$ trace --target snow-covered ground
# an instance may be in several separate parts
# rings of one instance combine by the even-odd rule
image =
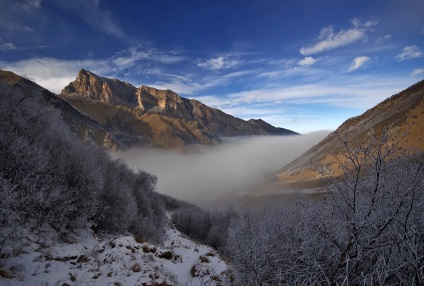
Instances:
[[[107,285],[123,286],[130,285],[188,285],[231,285],[234,278],[233,272],[212,248],[194,242],[188,239],[177,230],[170,226],[166,231],[164,242],[161,246],[145,243],[138,243],[130,236],[98,238],[89,230],[78,231],[74,239],[70,238],[68,242],[53,242],[48,239],[41,241],[32,241],[29,235],[28,241],[22,242],[22,249],[21,254],[7,261],[7,267],[3,268],[0,277],[10,275],[14,278],[0,278],[0,286],[7,285]]]

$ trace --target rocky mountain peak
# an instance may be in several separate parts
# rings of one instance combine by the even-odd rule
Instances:
[[[173,117],[179,117],[189,119],[193,118],[186,118],[187,108],[189,108],[187,104],[189,100],[180,96],[176,93],[170,90],[162,90],[147,86],[143,85],[139,89],[138,98],[139,106],[145,110],[152,112],[163,113]],[[146,109],[146,105],[151,107]]]
[[[103,126],[113,126],[114,130],[123,134],[147,138],[156,146],[171,147],[194,143],[209,144],[220,142],[219,136],[264,135],[293,135],[298,133],[282,128],[277,128],[263,121],[251,122],[234,117],[219,110],[208,106],[198,101],[185,98],[170,90],[162,90],[144,85],[137,88],[130,84],[116,79],[102,77],[85,70],[81,70],[76,79],[63,89],[61,96],[71,102],[78,109],[94,118]]]
[[[78,74],[75,81],[72,82],[63,89],[61,93],[63,95],[77,95],[89,100],[102,102],[112,104],[137,105],[136,94],[136,89],[132,84],[115,79],[101,77],[84,69],[81,69]]]

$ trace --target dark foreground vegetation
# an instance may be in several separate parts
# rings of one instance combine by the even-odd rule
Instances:
[[[23,80],[13,85],[0,85],[0,258],[5,258],[16,251],[15,247],[28,229],[34,234],[47,228],[60,237],[78,228],[90,227],[99,233],[133,233],[137,238],[153,241],[160,241],[163,235],[166,218],[166,206],[173,207],[178,204],[175,200],[160,195],[153,191],[157,181],[156,177],[143,171],[133,172],[123,162],[111,160],[107,153],[91,144],[84,144],[73,135],[63,121],[57,109],[50,108],[44,94],[29,94],[28,88],[35,85]]]
[[[198,210],[176,212],[173,217],[177,227],[196,238],[206,242],[211,240],[223,242],[215,237],[215,233],[227,242],[217,245],[223,249],[235,268],[241,285],[424,285],[424,157],[422,153],[410,153],[400,147],[401,140],[391,140],[387,130],[378,138],[374,139],[358,149],[352,150],[345,141],[346,157],[339,162],[345,173],[344,177],[337,179],[330,178],[323,169],[321,179],[327,183],[327,194],[321,201],[312,204],[299,201],[296,207],[238,214],[228,214],[232,219],[227,230],[219,218],[224,216]]]

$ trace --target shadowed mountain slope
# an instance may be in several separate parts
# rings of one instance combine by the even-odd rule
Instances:
[[[7,101],[11,97],[21,97],[23,101],[28,97],[37,97],[44,105],[52,107],[59,111],[64,121],[75,134],[84,141],[88,140],[93,142],[108,149],[119,149],[125,146],[124,141],[129,140],[136,140],[115,133],[111,130],[102,127],[95,121],[89,117],[83,114],[67,102],[56,95],[50,92],[46,89],[27,79],[8,71],[0,71],[0,90],[3,100]]]

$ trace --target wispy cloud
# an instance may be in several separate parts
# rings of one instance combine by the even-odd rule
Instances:
[[[356,70],[363,66],[370,58],[367,56],[359,56],[361,57],[357,57],[352,61],[351,65],[347,71],[347,72],[351,72]]]
[[[8,42],[2,43],[2,39],[0,37],[0,51],[16,50],[14,49],[18,48],[11,42]]]
[[[398,61],[403,61],[409,59],[417,58],[422,56],[422,52],[417,46],[413,45],[414,46],[407,46],[403,48],[401,53],[396,56],[396,59],[398,59]]]
[[[122,68],[127,68],[135,65],[140,61],[153,61],[165,64],[172,64],[180,62],[186,59],[177,51],[162,51],[155,49],[144,49],[140,46],[136,46],[119,52],[112,57],[112,62],[116,65]]]
[[[424,69],[422,68],[417,68],[416,70],[415,68],[411,74],[412,76],[416,76],[422,74],[424,74]]]
[[[177,92],[185,91],[190,94],[202,88],[200,84],[194,82],[188,77],[182,77],[161,69],[161,67],[181,62],[185,60],[185,56],[177,51],[165,51],[154,49],[144,49],[138,45],[125,50],[120,51],[108,58],[100,59],[90,59],[68,60],[44,57],[30,59],[13,62],[0,62],[0,68],[10,70],[20,74],[25,74],[39,84],[53,92],[58,93],[66,85],[75,78],[79,70],[83,68],[94,72],[102,76],[116,77],[121,78],[129,72],[134,76],[141,75],[145,78],[150,76],[162,78],[162,81],[154,82],[166,89],[170,89],[175,88]],[[12,49],[26,49],[45,48],[45,46],[27,48],[21,47],[17,47],[11,43],[0,43],[0,51],[4,51]]]
[[[286,82],[278,86],[274,84],[260,88],[231,93],[225,96],[221,94],[196,97],[198,100],[208,105],[222,110],[242,119],[261,118],[272,124],[292,129],[301,132],[310,132],[316,120],[320,120],[320,125],[333,130],[349,116],[354,116],[377,104],[389,96],[398,92],[413,83],[413,79],[407,81],[396,78],[382,78],[378,77],[345,75],[335,78],[328,78],[312,83]],[[317,110],[334,110],[336,114],[329,117],[325,114],[317,115]]]
[[[8,42],[2,43],[2,39],[0,37],[0,51],[4,51],[2,52],[13,50],[34,50],[39,49],[50,48],[53,46],[47,45],[29,46],[23,46],[25,47],[20,46],[16,46],[14,43],[10,42]]]
[[[387,34],[383,36],[377,38],[376,43],[378,44],[382,44],[382,43],[387,41],[391,39],[392,35],[391,37],[391,34]]]
[[[411,83],[406,83],[397,79],[376,78],[350,77],[341,77],[337,79],[327,80],[319,83],[307,84],[294,84],[291,86],[284,86],[244,91],[230,94],[227,97],[227,104],[233,106],[240,104],[269,103],[304,104],[311,104],[318,103],[336,106],[368,108],[378,103],[387,97],[406,87]]]
[[[210,88],[217,87],[222,87],[230,83],[238,78],[242,78],[246,76],[255,72],[255,70],[239,70],[231,73],[208,76],[204,76],[199,78],[195,80],[193,75],[180,76],[180,75],[161,73],[156,73],[161,79],[154,82],[144,83],[159,89],[170,89],[180,94],[188,95],[192,95],[196,93],[204,91]]]
[[[348,45],[358,41],[366,38],[366,35],[370,28],[378,24],[378,20],[371,20],[364,22],[358,18],[354,18],[351,22],[353,26],[352,28],[345,30],[340,30],[339,32],[335,32],[333,27],[329,26],[322,29],[317,39],[317,42],[308,46],[300,48],[300,53],[303,55],[310,55],[315,54],[329,50]]]
[[[370,19],[364,22],[362,19],[358,18],[354,18],[351,22],[356,27],[360,27],[362,26],[366,28],[370,28],[379,24],[379,20],[375,18],[374,19]]]
[[[205,61],[201,61],[198,65],[200,67],[213,70],[222,70],[232,68],[239,65],[240,61],[230,58],[221,56],[217,56],[219,57],[209,59]]]
[[[42,0],[27,0],[22,4],[23,8],[28,10],[37,9],[41,7]]]
[[[102,8],[99,0],[79,0],[69,1],[55,0],[56,5],[64,9],[78,17],[86,23],[92,28],[96,30],[100,31],[106,34],[115,36],[119,38],[128,38],[125,34],[115,21],[113,19],[110,12],[107,10]]]
[[[299,61],[298,64],[301,66],[310,66],[315,64],[316,62],[316,60],[312,57],[305,57],[305,58]]]
[[[320,76],[318,75],[324,76],[326,73],[326,71],[313,68],[312,67],[318,60],[311,57],[307,57],[299,61],[291,61],[286,64],[282,65],[278,65],[264,68],[264,69],[257,73],[257,77],[261,78],[265,78],[270,80],[274,80],[280,78],[284,78],[295,77],[300,78],[300,77],[305,79],[311,77]]]
[[[56,93],[60,93],[61,89],[74,80],[78,72],[81,68],[85,68],[100,74],[106,74],[110,73],[110,68],[107,62],[102,60],[60,60],[52,58],[33,58],[35,59],[24,60],[12,63],[0,62],[0,68],[4,70],[9,70],[21,75],[26,75],[38,84]]]
[[[28,0],[24,1],[8,0],[1,0],[0,18],[0,22],[1,34],[5,35],[6,34],[13,37],[23,37],[28,35],[26,34],[34,31],[33,25],[37,25],[39,23],[43,21],[44,17],[42,9],[42,0]],[[26,35],[22,35],[23,32]]]

